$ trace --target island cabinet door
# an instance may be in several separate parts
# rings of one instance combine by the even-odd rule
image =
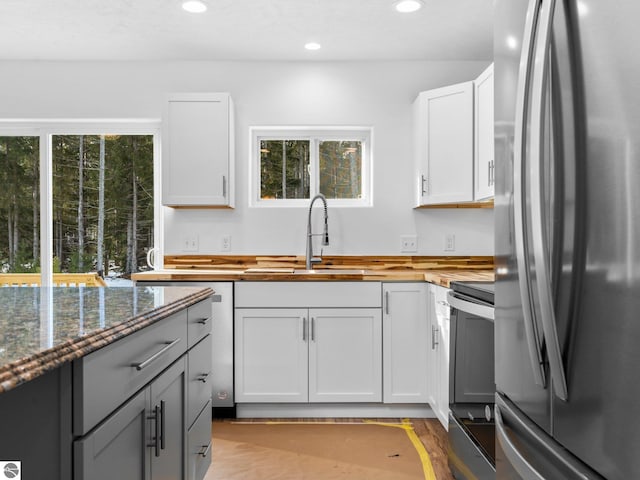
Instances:
[[[128,401],[92,432],[74,443],[74,480],[110,480],[117,479],[150,480],[150,457],[147,452],[148,448],[146,444],[149,400],[149,389],[144,389]]]
[[[308,309],[297,309],[293,308],[281,309],[248,308],[235,310],[235,398],[237,403],[268,402],[308,402]]]
[[[380,402],[382,398],[382,336],[381,313],[379,309],[310,309],[309,348],[309,402]]]
[[[151,480],[176,480],[185,478],[186,472],[186,465],[184,451],[186,440],[185,412],[186,408],[186,372],[185,357],[184,356],[168,369],[150,384],[150,416],[151,422],[147,443],[150,447],[151,461]]]

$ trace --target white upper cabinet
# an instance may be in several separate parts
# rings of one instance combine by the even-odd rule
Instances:
[[[473,201],[473,82],[465,82],[419,93],[414,105],[415,149],[417,172],[417,205],[424,205],[454,203]]]
[[[166,102],[163,123],[162,148],[162,193],[163,205],[178,207],[234,207],[233,179],[234,159],[233,124],[233,103],[228,93],[187,93],[169,95]]]
[[[414,103],[414,143],[416,170],[416,206],[465,203],[488,199],[494,196],[495,165],[494,160],[493,65],[491,65],[474,81],[452,85],[420,93]]]
[[[475,200],[483,200],[494,196],[495,171],[494,154],[494,109],[493,105],[494,95],[493,63],[474,81],[474,92],[475,148],[474,152],[475,164]]]

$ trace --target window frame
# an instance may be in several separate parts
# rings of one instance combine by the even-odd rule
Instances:
[[[373,207],[373,146],[374,132],[372,126],[252,126],[249,130],[249,198],[249,207],[256,208],[308,207],[310,199],[319,193],[320,182],[319,175],[319,142],[324,141],[334,141],[349,140],[360,141],[362,146],[361,171],[361,197],[356,199],[341,199],[327,198],[328,204],[333,207]],[[310,198],[298,199],[260,199],[261,190],[260,147],[260,140],[308,140],[310,144],[310,153],[309,160]]]
[[[53,158],[52,140],[54,135],[96,135],[107,134],[134,135],[153,135],[154,175],[154,245],[155,269],[162,269],[164,233],[163,210],[161,200],[161,125],[160,119],[132,119],[50,119],[42,120],[20,119],[0,119],[0,136],[30,136],[39,137],[40,199],[40,248],[41,286],[49,286],[53,285],[53,190],[52,186]]]

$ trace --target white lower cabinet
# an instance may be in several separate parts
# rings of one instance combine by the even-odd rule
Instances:
[[[308,402],[308,350],[306,328],[307,309],[235,309],[235,402]]]
[[[292,308],[277,309],[265,308],[239,308],[235,314],[235,370],[237,402],[258,403],[282,402],[287,403],[314,402],[380,402],[382,397],[382,331],[380,310],[375,308],[314,308],[310,309]]]
[[[429,392],[428,401],[433,411],[444,427],[448,431],[449,391],[449,342],[450,320],[450,310],[447,300],[447,289],[430,283],[428,298],[428,313],[430,333],[430,339],[428,353],[428,376]]]
[[[383,398],[385,403],[425,403],[429,401],[428,380],[430,364],[430,351],[427,345],[430,328],[427,309],[428,284],[421,282],[417,283],[383,283],[383,331],[384,343],[383,348],[384,394]]]
[[[309,344],[309,402],[380,402],[382,398],[382,326],[380,309],[309,309],[310,325]]]

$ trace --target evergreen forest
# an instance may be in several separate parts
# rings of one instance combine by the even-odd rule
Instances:
[[[153,245],[154,213],[153,190],[153,135],[52,135],[52,214],[53,258],[54,272],[94,272],[126,276],[145,268],[146,251]],[[40,170],[39,137],[29,136],[0,136],[0,268],[0,272],[9,273],[40,272]]]

